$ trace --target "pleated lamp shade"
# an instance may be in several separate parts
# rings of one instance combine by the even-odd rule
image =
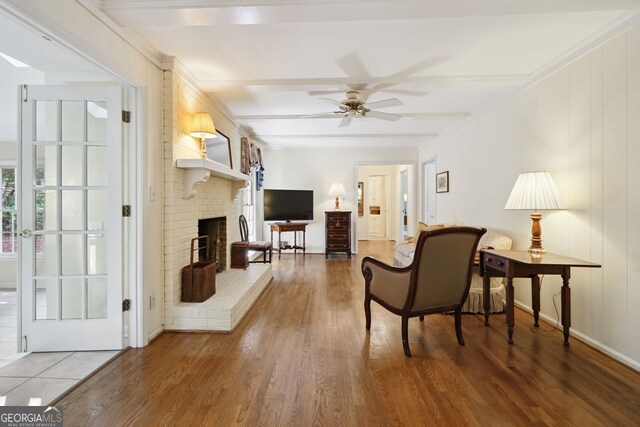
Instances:
[[[531,210],[535,212],[542,210],[556,210],[565,209],[557,188],[551,176],[548,172],[530,172],[520,174],[511,192],[504,209],[527,210]]]
[[[189,135],[196,138],[204,139],[208,138],[212,138],[216,136],[216,130],[212,118],[210,114],[205,112],[198,112],[194,117]]]

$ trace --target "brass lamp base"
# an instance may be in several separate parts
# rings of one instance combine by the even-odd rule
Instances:
[[[335,207],[334,211],[339,211],[340,209],[339,205],[340,201],[339,200],[339,196],[336,196],[335,201]]]
[[[541,232],[541,228],[540,221],[542,217],[542,213],[531,213],[530,216],[532,220],[532,227],[531,231],[532,235],[531,240],[531,245],[528,251],[535,254],[540,254],[546,252],[542,246]]]
[[[201,159],[207,159],[207,155],[206,142],[205,138],[201,138],[201,142],[200,151]]]

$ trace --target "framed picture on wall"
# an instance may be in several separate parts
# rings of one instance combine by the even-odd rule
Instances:
[[[447,171],[436,174],[436,192],[439,193],[444,193],[449,192],[449,171]]]

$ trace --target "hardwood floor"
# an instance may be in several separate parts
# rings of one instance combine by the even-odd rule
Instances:
[[[401,339],[400,318],[372,303],[372,330],[368,335],[364,328],[363,295],[364,282],[359,268],[362,254],[370,254],[390,262],[394,245],[385,241],[360,242],[360,255],[352,258],[337,257],[326,260],[324,255],[284,255],[280,261],[274,259],[274,280],[239,326],[232,334],[165,333],[146,348],[128,351],[58,403],[63,405],[66,425],[216,425],[368,426],[379,425],[640,425],[640,375],[572,338],[571,347],[562,346],[562,334],[545,323],[535,330],[530,315],[517,309],[514,345],[507,345],[504,315],[492,315],[491,327],[484,327],[481,315],[464,315],[462,322],[466,346],[460,347],[456,341],[453,315],[430,315],[422,323],[416,318],[409,322],[409,337],[413,358],[404,357]]]

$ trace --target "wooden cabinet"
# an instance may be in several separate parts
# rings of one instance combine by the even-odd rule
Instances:
[[[325,256],[328,257],[329,253],[345,253],[351,258],[351,212],[341,211],[325,211],[325,239],[326,245]]]

